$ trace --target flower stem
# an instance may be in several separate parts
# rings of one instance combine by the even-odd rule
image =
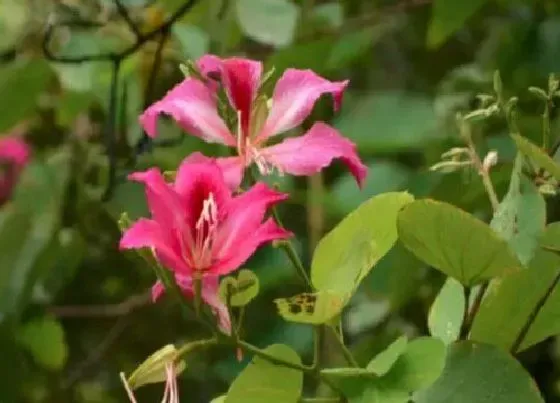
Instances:
[[[356,361],[349,349],[346,347],[342,338],[338,331],[333,327],[329,326],[330,330],[331,329],[334,336],[345,358],[350,365],[354,367],[359,367],[359,365]]]
[[[463,289],[465,302],[464,307],[463,320],[460,332],[460,340],[466,340],[470,331],[470,324],[469,303],[471,292],[471,287],[464,287]]]

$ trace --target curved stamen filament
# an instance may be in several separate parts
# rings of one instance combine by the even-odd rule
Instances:
[[[218,214],[217,205],[213,195],[211,192],[206,200],[204,199],[201,213],[195,225],[195,242],[193,250],[194,266],[195,269],[202,270],[208,267],[211,263],[211,250],[212,244],[217,228]]]

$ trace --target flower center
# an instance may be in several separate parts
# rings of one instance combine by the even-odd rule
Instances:
[[[258,168],[261,175],[267,175],[271,174],[276,170],[280,176],[283,176],[283,171],[277,166],[268,161],[265,157],[260,151],[258,147],[252,146],[248,144],[247,148],[249,156],[249,160],[254,161]]]
[[[203,201],[203,203],[200,215],[195,225],[194,243],[192,257],[193,255],[193,268],[197,270],[204,270],[211,266],[212,260],[212,243],[217,230],[218,218],[218,212],[217,205],[214,198],[213,193],[210,192],[209,196]]]

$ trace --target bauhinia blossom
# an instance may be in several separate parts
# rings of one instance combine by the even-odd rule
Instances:
[[[2,167],[2,171],[0,175],[0,204],[4,203],[10,198],[21,173],[21,172],[28,162],[30,155],[30,149],[23,139],[16,136],[8,136],[0,139],[0,164]]]
[[[193,295],[192,279],[202,279],[202,299],[212,307],[219,318],[220,326],[224,331],[230,330],[229,319],[217,296],[218,276],[225,275],[237,269],[264,243],[289,237],[291,233],[278,226],[271,217],[263,222],[268,207],[287,198],[286,194],[273,190],[263,183],[258,183],[240,195],[233,195],[226,183],[221,169],[215,161],[195,152],[183,161],[177,171],[174,183],[167,183],[159,170],[155,168],[131,174],[130,179],[144,184],[151,218],[141,218],[125,231],[120,241],[120,249],[150,248],[160,263],[172,271],[186,295]],[[155,284],[152,295],[156,298],[162,293],[161,284]]]
[[[237,155],[233,157],[219,158],[218,162],[223,169],[229,185],[236,189],[241,182],[244,169],[254,162],[262,174],[267,174],[275,170],[295,175],[312,175],[327,166],[336,158],[346,164],[357,181],[361,185],[368,171],[357,154],[355,145],[349,140],[341,136],[336,129],[322,122],[316,122],[303,136],[287,139],[277,145],[266,145],[274,135],[286,132],[300,125],[311,112],[315,103],[322,94],[330,93],[333,97],[335,110],[339,109],[348,81],[332,82],[321,77],[310,70],[287,69],[276,84],[268,107],[268,101],[258,94],[262,78],[262,62],[239,58],[221,59],[212,55],[206,55],[197,62],[198,68],[207,79],[203,82],[190,76],[168,92],[163,98],[146,109],[140,120],[147,134],[152,137],[157,136],[157,121],[160,114],[170,115],[187,132],[208,142],[223,144],[236,149]],[[217,91],[219,87],[216,78],[220,81],[237,118],[237,129],[233,134],[217,111]]]

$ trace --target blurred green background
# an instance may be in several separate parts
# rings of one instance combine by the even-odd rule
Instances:
[[[280,209],[284,224],[298,234],[297,247],[307,263],[318,239],[361,202],[380,192],[408,189],[413,195],[449,201],[488,220],[491,208],[477,175],[457,172],[445,174],[428,171],[448,148],[460,145],[454,119],[456,111],[477,107],[476,93],[491,92],[493,71],[500,69],[506,94],[519,96],[521,134],[534,139],[541,135],[541,102],[526,90],[530,85],[544,87],[549,73],[560,72],[560,2],[553,0],[198,0],[171,28],[155,75],[150,72],[158,52],[157,40],[146,43],[123,62],[111,105],[111,62],[58,63],[46,58],[41,45],[48,26],[52,31],[49,45],[54,54],[72,58],[87,53],[119,52],[137,40],[112,0],[0,0],[0,133],[7,135],[18,125],[25,124],[25,138],[33,147],[33,160],[26,169],[11,201],[0,209],[0,402],[105,403],[127,401],[117,373],[131,371],[148,355],[165,344],[203,338],[203,328],[182,320],[176,306],[164,300],[153,306],[146,297],[154,275],[135,255],[119,253],[117,218],[125,210],[133,219],[146,214],[142,188],[126,181],[126,173],[155,165],[173,170],[184,156],[197,149],[216,156],[225,150],[184,135],[169,121],[162,121],[162,136],[152,146],[137,147],[143,136],[137,119],[146,104],[158,98],[183,78],[178,64],[210,52],[258,59],[274,69],[277,78],[286,67],[309,68],[332,80],[351,79],[340,114],[332,115],[330,100],[320,100],[311,118],[328,120],[355,143],[371,172],[361,193],[350,175],[337,163],[313,178],[269,178],[292,196]],[[348,342],[362,363],[400,334],[427,335],[427,311],[444,277],[421,264],[398,243],[364,282],[346,312],[344,322]],[[307,359],[311,354],[311,331],[308,327],[283,322],[275,313],[273,299],[303,291],[296,274],[282,252],[267,245],[246,264],[259,275],[262,292],[247,310],[246,338],[261,347],[279,341],[290,344]],[[246,361],[238,363],[231,351],[215,351],[191,356],[179,383],[183,402],[206,402],[223,393]],[[520,359],[536,380],[547,402],[560,402],[560,348],[555,338],[525,351]],[[496,118],[477,127],[475,135],[481,155],[496,149],[500,157],[492,176],[500,195],[504,195],[515,152],[504,123]],[[185,0],[120,0],[141,33],[151,31],[189,1]],[[162,386],[157,384],[138,391],[139,402],[159,402]],[[327,341],[322,348],[326,363],[334,364],[340,360]],[[548,197],[550,221],[558,219],[558,198]],[[560,138],[556,105],[552,109],[552,137]],[[73,27],[63,26],[66,21],[82,21]]]

